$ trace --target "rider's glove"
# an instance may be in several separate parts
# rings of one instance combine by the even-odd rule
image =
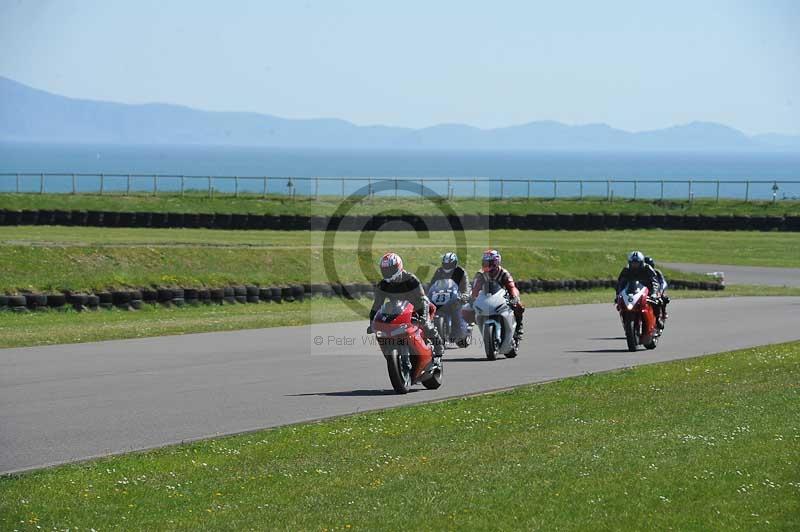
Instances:
[[[371,334],[373,333],[373,329],[372,329],[371,325],[367,327],[367,334]]]
[[[462,303],[466,303],[468,302],[470,298],[469,294],[468,294],[465,292],[460,295],[460,299]]]
[[[516,306],[519,304],[520,300],[518,296],[515,296],[511,298],[510,297],[509,304],[512,306]]]
[[[657,298],[650,296],[648,298],[648,303],[652,304],[653,305],[659,305],[659,301]]]

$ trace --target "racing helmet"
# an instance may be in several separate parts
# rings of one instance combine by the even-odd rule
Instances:
[[[482,271],[493,276],[498,273],[501,263],[501,255],[497,250],[489,249],[483,253],[482,260]]]
[[[397,254],[393,252],[389,252],[384,254],[380,262],[380,268],[383,279],[390,282],[398,279],[404,270],[402,258]]]
[[[638,251],[632,251],[628,256],[628,263],[629,267],[633,267],[634,264],[637,264],[637,268],[642,266],[644,262],[645,258],[642,252]]]
[[[450,272],[454,270],[458,264],[458,259],[457,255],[453,252],[447,252],[442,257],[442,269],[447,272]]]

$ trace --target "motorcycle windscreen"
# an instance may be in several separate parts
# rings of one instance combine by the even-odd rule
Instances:
[[[492,280],[490,281],[485,281],[482,288],[482,292],[488,295],[494,294],[505,288],[496,280]]]
[[[404,314],[408,314],[410,319],[410,315],[413,309],[408,301],[399,299],[392,299],[385,301],[381,308],[381,320],[387,323],[394,322],[399,317]]]
[[[635,294],[642,290],[644,286],[641,282],[637,281],[630,281],[626,286],[624,290],[626,294]]]
[[[433,283],[429,291],[429,299],[436,305],[443,305],[450,301],[458,295],[458,285],[451,279],[439,279]]]

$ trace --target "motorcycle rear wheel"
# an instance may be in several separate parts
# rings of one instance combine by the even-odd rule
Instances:
[[[637,350],[638,345],[639,341],[638,335],[636,329],[636,324],[635,320],[630,319],[625,321],[625,332],[628,350],[632,352]]]
[[[410,390],[412,385],[411,376],[411,370],[410,357],[407,350],[394,349],[386,356],[387,366],[387,370],[389,374],[390,381],[396,393],[401,394],[407,394]]]
[[[491,323],[485,323],[483,329],[483,338],[486,357],[488,360],[492,361],[496,359],[498,352],[498,346],[496,345],[495,334],[495,325]]]

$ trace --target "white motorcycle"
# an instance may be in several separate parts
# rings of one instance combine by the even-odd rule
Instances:
[[[482,332],[486,358],[494,361],[500,353],[507,358],[513,358],[517,356],[518,345],[515,336],[516,322],[513,310],[509,304],[509,297],[507,291],[498,283],[493,281],[485,283],[480,293],[472,305],[475,312],[475,321]]]

